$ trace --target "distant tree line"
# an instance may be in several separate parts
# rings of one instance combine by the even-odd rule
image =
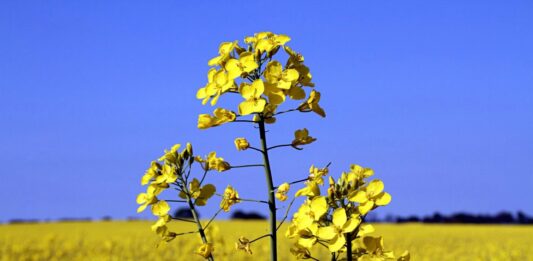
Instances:
[[[503,211],[493,215],[485,214],[475,214],[460,212],[448,215],[444,215],[437,212],[431,215],[421,216],[414,215],[406,216],[398,216],[388,215],[381,219],[376,215],[370,215],[366,217],[366,222],[373,222],[377,223],[381,222],[392,223],[434,223],[457,224],[461,223],[468,224],[533,224],[533,217],[521,211],[514,213]],[[230,219],[237,220],[266,220],[265,216],[257,212],[246,212],[238,210],[231,214]],[[12,219],[7,222],[13,224],[47,222],[52,222],[52,220],[24,219]],[[179,209],[174,212],[174,217],[185,219],[192,219],[189,209]],[[92,221],[92,218],[59,218],[53,222],[83,222]],[[99,220],[104,221],[110,221],[113,219],[109,216],[104,216]],[[141,219],[137,217],[129,217],[127,221],[136,221]],[[93,221],[98,221],[97,219]]]
[[[519,211],[515,214],[509,212],[503,211],[493,215],[487,214],[475,214],[460,212],[448,215],[444,215],[437,212],[431,215],[423,216],[409,215],[411,216],[393,216],[389,215],[382,219],[377,218],[377,216],[369,217],[372,222],[406,223],[410,222],[427,223],[448,223],[452,224],[456,223],[473,224],[533,224],[533,217],[527,215],[526,213]]]

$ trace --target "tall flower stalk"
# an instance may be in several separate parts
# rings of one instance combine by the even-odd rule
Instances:
[[[387,205],[392,197],[383,191],[384,185],[380,180],[365,181],[373,174],[372,170],[353,164],[348,173],[343,173],[337,181],[332,177],[328,177],[329,186],[323,195],[320,188],[329,172],[329,163],[323,168],[311,166],[306,178],[275,185],[269,156],[270,150],[285,148],[303,150],[302,146],[316,142],[306,127],[295,131],[289,142],[268,147],[267,140],[267,125],[277,123],[277,118],[288,113],[309,112],[325,117],[326,113],[320,105],[321,93],[315,89],[310,70],[304,63],[304,57],[286,45],[291,39],[286,35],[261,32],[244,39],[244,45],[240,45],[238,41],[224,42],[219,46],[218,55],[208,62],[207,84],[198,90],[196,96],[204,104],[217,105],[223,95],[240,95],[242,100],[234,110],[216,107],[211,114],[200,114],[198,118],[198,129],[206,129],[230,123],[248,123],[259,129],[259,147],[255,147],[245,138],[236,138],[234,142],[238,151],[251,150],[260,152],[263,164],[251,163],[232,165],[213,152],[204,157],[194,155],[190,143],[180,152],[177,144],[150,166],[141,181],[141,185],[148,185],[146,193],[139,194],[137,201],[140,205],[139,212],[150,206],[153,214],[159,218],[152,228],[166,243],[181,235],[198,233],[201,241],[196,254],[213,261],[216,247],[206,232],[212,222],[221,211],[229,212],[233,205],[246,202],[267,205],[269,214],[269,233],[252,239],[242,236],[236,240],[235,248],[253,255],[252,244],[266,238],[270,238],[271,261],[277,260],[277,232],[289,216],[290,209],[297,197],[306,197],[304,202],[290,221],[285,236],[295,240],[290,252],[299,259],[318,260],[311,251],[317,246],[325,247],[331,254],[331,260],[356,260],[391,260],[393,253],[384,249],[381,237],[368,236],[374,229],[368,224],[363,224],[367,213],[378,207]],[[234,186],[228,185],[222,193],[216,193],[215,185],[203,183],[212,171],[222,172],[237,168],[253,168],[262,167],[266,178],[267,200],[241,197]],[[221,196],[220,207],[204,226],[198,215],[197,207],[205,206],[213,195]],[[168,202],[187,203],[193,220],[171,216]],[[170,232],[166,224],[172,220],[197,223],[197,230],[183,233]],[[286,208],[284,217],[277,223],[277,204],[288,200],[290,187],[304,183],[304,187],[298,190]],[[157,197],[168,188],[176,189],[181,200],[162,200]],[[203,172],[199,175],[191,170],[194,165],[200,165]],[[406,252],[398,260],[407,261],[410,255]],[[283,63],[279,61],[280,57],[284,59]],[[291,100],[298,102],[291,105]]]
[[[270,230],[271,244],[271,260],[277,260],[277,229],[276,212],[275,191],[272,174],[271,170],[269,157],[266,137],[266,133],[264,120],[262,117],[259,122],[259,131],[261,143],[261,150],[262,150],[266,182],[268,195],[269,215]]]

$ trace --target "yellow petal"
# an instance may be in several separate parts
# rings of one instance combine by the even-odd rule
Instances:
[[[376,230],[375,229],[371,224],[362,224],[359,229],[358,232],[358,236],[363,236],[367,234],[372,233]]]
[[[350,194],[349,200],[353,202],[362,203],[366,202],[368,199],[367,200],[367,195],[365,191],[356,191],[354,194],[353,192],[351,196]]]
[[[340,228],[342,228],[343,227],[347,220],[346,212],[344,208],[338,208],[336,209],[335,209],[332,215],[332,220],[334,225]]]
[[[368,193],[370,193],[374,195],[376,195],[382,192],[384,188],[384,185],[382,181],[378,179],[374,180],[372,180],[368,185],[366,189]]]
[[[208,199],[213,196],[216,191],[216,187],[215,186],[211,184],[206,184],[208,185],[203,186],[201,190],[200,197],[206,199]]]
[[[294,85],[289,89],[289,97],[294,100],[300,100],[305,98],[305,92],[301,87]]]
[[[358,207],[359,212],[363,215],[367,214],[374,206],[374,202],[372,201],[366,201],[365,203],[361,203]]]
[[[344,225],[342,228],[342,232],[345,233],[349,233],[355,230],[355,229],[361,222],[361,220],[357,218],[350,218]]]
[[[342,235],[338,235],[329,242],[329,251],[332,252],[336,252],[340,250],[343,247],[346,242],[346,241],[343,235],[341,234]]]
[[[149,204],[144,204],[140,206],[139,206],[137,210],[137,213],[139,213],[145,210],[148,205]]]
[[[314,237],[310,237],[312,238],[299,238],[298,240],[298,244],[308,249],[311,249],[316,242],[318,240]]]
[[[327,212],[328,208],[326,200],[327,199],[323,196],[317,196],[311,200],[311,209],[314,213],[315,217],[315,220],[317,220]]]
[[[299,74],[297,70],[293,69],[287,69],[284,73],[283,77],[285,81],[292,82],[296,81],[299,77]]]
[[[391,195],[389,193],[383,192],[377,196],[375,201],[376,205],[381,206],[383,206],[388,205],[391,201]]]
[[[244,115],[253,114],[251,113],[258,112],[262,112],[265,107],[266,103],[266,102],[266,101],[262,98],[256,101],[250,100],[244,101],[239,104],[239,114]]]
[[[147,201],[148,195],[145,193],[141,193],[137,196],[136,200],[137,204],[143,204],[147,202],[148,200]]]
[[[318,228],[317,236],[321,239],[326,240],[330,240],[334,238],[338,234],[336,229],[335,226],[328,226],[326,227],[322,227]]]
[[[258,80],[254,80],[253,84],[252,82],[252,87],[254,91],[253,93],[253,97],[255,98],[259,98],[264,92],[265,89],[263,81],[260,79],[256,79]]]

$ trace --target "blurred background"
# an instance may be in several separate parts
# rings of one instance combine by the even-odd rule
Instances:
[[[277,2],[159,1],[155,4],[139,1],[1,1],[0,6],[0,195],[2,202],[0,223],[16,219],[55,220],[65,218],[151,218],[150,213],[136,214],[135,196],[144,190],[139,181],[150,162],[176,143],[192,142],[198,154],[205,155],[213,150],[234,165],[259,163],[261,157],[252,151],[236,152],[233,139],[242,136],[258,147],[258,131],[249,125],[236,123],[206,130],[196,128],[198,114],[212,112],[210,105],[203,106],[195,97],[197,89],[205,85],[209,59],[216,56],[220,42],[238,40],[263,30],[288,35],[292,38],[288,45],[305,56],[328,117],[298,113],[279,116],[277,124],[269,126],[269,145],[290,143],[294,130],[306,127],[318,140],[301,151],[283,148],[274,151],[272,161],[276,184],[304,178],[312,164],[323,166],[332,161],[330,174],[337,177],[353,163],[372,168],[394,199],[390,205],[377,211],[379,217],[441,214],[448,215],[458,212],[493,215],[503,211],[533,213],[533,134],[533,33],[533,1],[342,1],[327,4],[321,1]],[[265,199],[266,190],[262,169],[246,168],[220,173],[212,172],[207,180],[222,189],[230,183],[246,198]],[[250,203],[242,203],[233,208],[266,214],[266,209]],[[200,211],[205,218],[218,209],[218,198]],[[220,106],[236,110],[236,101],[222,96]]]

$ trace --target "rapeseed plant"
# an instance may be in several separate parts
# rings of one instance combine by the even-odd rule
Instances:
[[[269,225],[270,233],[251,240],[241,235],[235,244],[236,249],[252,254],[252,244],[263,238],[270,238],[270,260],[277,260],[277,232],[285,220],[296,197],[307,197],[294,216],[285,234],[295,242],[290,251],[296,258],[317,260],[311,253],[315,246],[325,246],[331,253],[332,260],[388,260],[394,258],[393,252],[383,250],[383,239],[365,235],[374,229],[363,221],[370,211],[390,203],[392,197],[385,192],[383,182],[377,179],[369,182],[365,179],[373,175],[373,170],[354,165],[336,181],[330,175],[328,191],[322,195],[320,187],[325,185],[323,180],[329,173],[328,166],[320,168],[311,165],[307,178],[274,186],[269,154],[274,148],[291,147],[298,150],[316,141],[307,128],[298,129],[294,133],[294,139],[289,143],[267,147],[266,124],[276,123],[278,115],[293,112],[312,112],[322,117],[327,115],[320,105],[321,93],[314,89],[310,70],[304,63],[304,57],[286,45],[291,39],[287,35],[261,32],[244,39],[244,46],[239,45],[238,41],[224,42],[219,46],[218,55],[208,62],[207,84],[197,91],[196,97],[205,105],[208,101],[214,107],[222,96],[229,93],[240,95],[242,99],[236,107],[237,113],[230,109],[217,107],[212,114],[199,114],[197,128],[206,129],[233,122],[251,123],[259,128],[260,147],[255,147],[244,137],[233,140],[238,151],[253,150],[261,154],[264,163],[234,166],[212,151],[205,157],[194,155],[191,143],[180,151],[181,145],[175,145],[156,161],[152,162],[141,181],[141,185],[147,185],[147,191],[138,195],[139,212],[150,206],[152,213],[159,218],[151,228],[166,243],[183,234],[198,233],[202,241],[195,253],[209,260],[214,260],[217,246],[214,242],[209,242],[205,232],[215,217],[222,211],[229,212],[232,206],[243,201],[265,203],[270,213]],[[244,167],[264,167],[268,201],[241,198],[234,186],[228,185],[222,194],[217,194],[215,184],[203,184],[209,171],[221,172]],[[219,209],[205,226],[200,222],[196,208],[206,205],[215,194],[222,198]],[[283,202],[288,200],[290,187],[305,182],[305,186],[297,191],[287,207],[285,216],[278,225],[276,218],[276,199]],[[174,201],[188,203],[193,220],[175,218],[169,215],[170,207],[168,203]],[[170,231],[167,225],[172,219],[196,223],[198,230],[182,233]],[[180,200],[162,200],[157,197],[164,190],[169,188],[177,190]],[[281,49],[289,56],[284,64],[275,59]],[[201,176],[193,177],[192,168],[197,163],[203,171]],[[301,101],[285,110],[278,109],[291,100]],[[409,260],[408,252],[400,256],[399,260]]]

